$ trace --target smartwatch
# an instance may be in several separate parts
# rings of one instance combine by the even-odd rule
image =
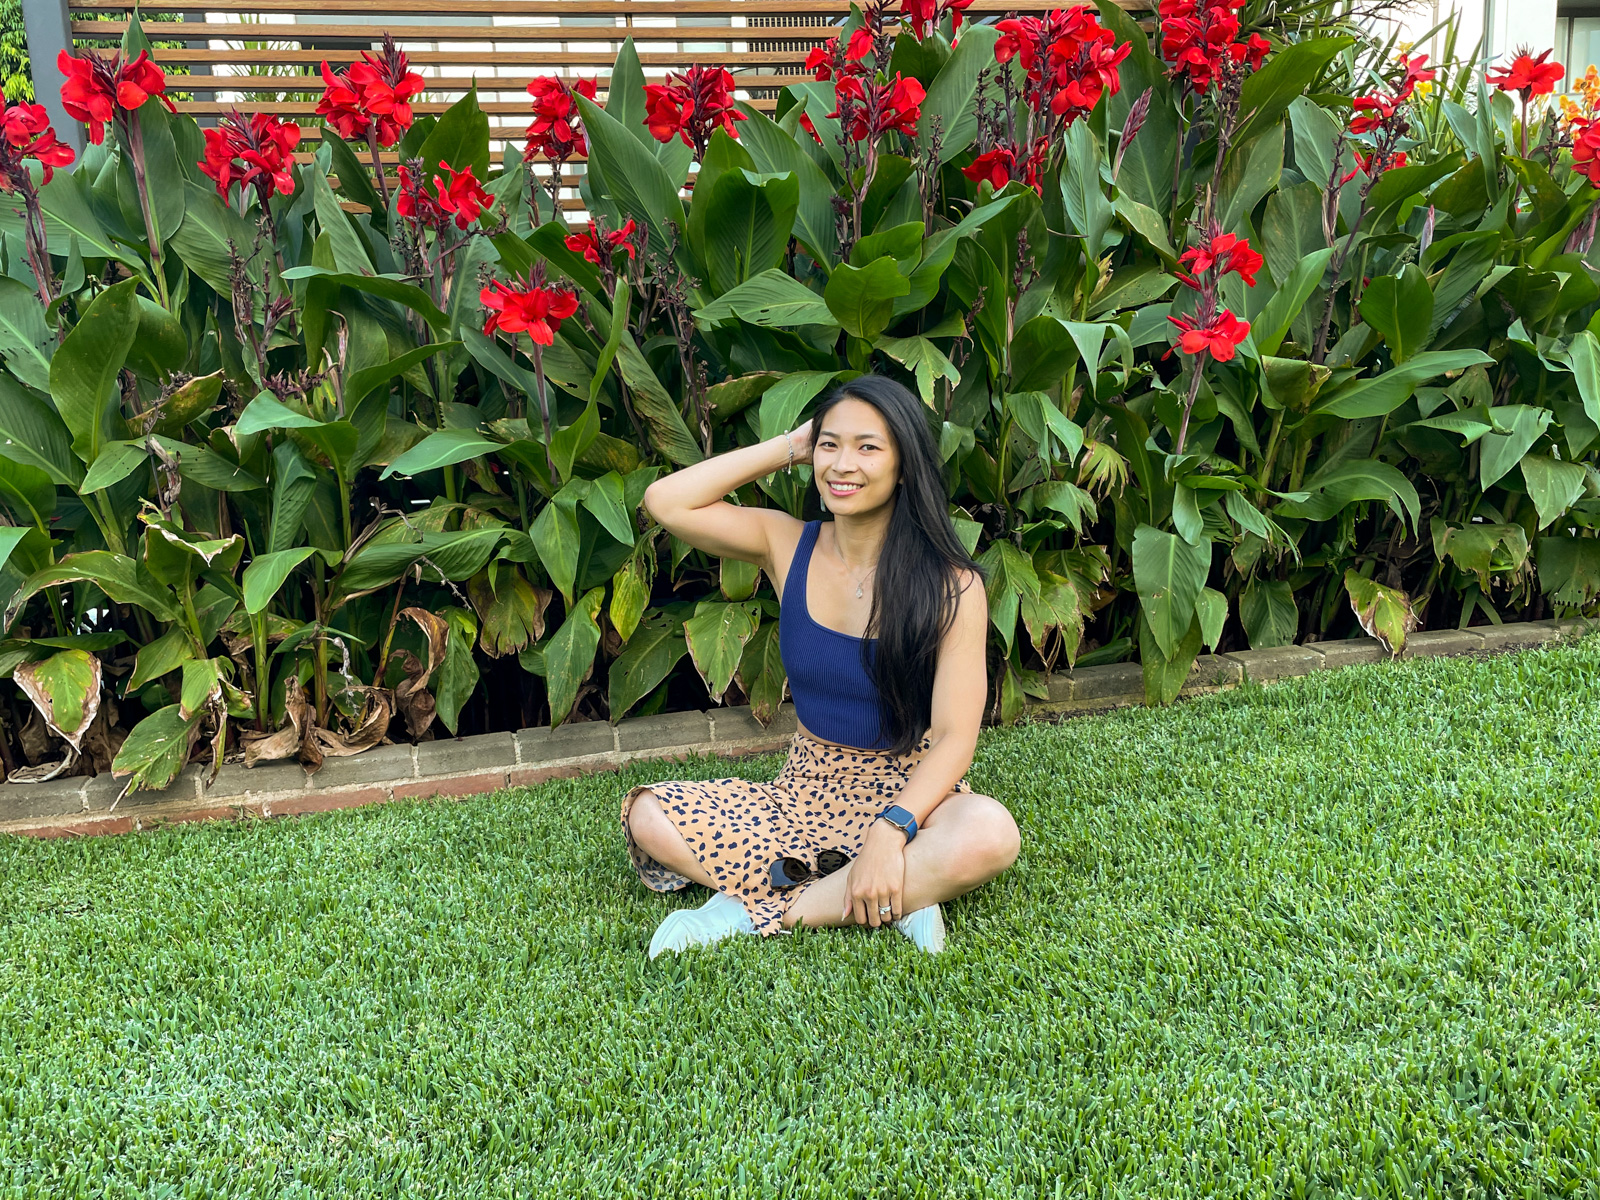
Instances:
[[[914,839],[918,831],[918,825],[913,813],[899,805],[890,805],[878,814],[878,818],[886,821],[903,831],[907,843]]]

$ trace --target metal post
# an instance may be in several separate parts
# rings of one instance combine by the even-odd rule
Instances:
[[[68,0],[21,0],[36,103],[45,106],[58,138],[81,151],[84,145],[84,129],[78,122],[68,116],[60,99],[60,91],[65,79],[56,62],[61,50],[71,52],[72,44]]]

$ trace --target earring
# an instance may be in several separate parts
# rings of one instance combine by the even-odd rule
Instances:
[[[822,511],[827,512],[829,511],[824,493],[819,488],[818,495],[819,503]]]

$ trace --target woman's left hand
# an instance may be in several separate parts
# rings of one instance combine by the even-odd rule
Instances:
[[[877,928],[903,917],[904,850],[905,842],[902,832],[886,822],[875,821],[867,834],[860,854],[852,861],[847,878],[843,919],[853,917],[856,924]],[[880,908],[889,908],[892,912],[880,914]]]

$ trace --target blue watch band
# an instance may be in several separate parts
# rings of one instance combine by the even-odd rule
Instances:
[[[899,805],[890,805],[879,814],[879,818],[887,821],[901,830],[904,834],[907,843],[914,839],[918,831],[918,826],[915,816],[907,809]]]

